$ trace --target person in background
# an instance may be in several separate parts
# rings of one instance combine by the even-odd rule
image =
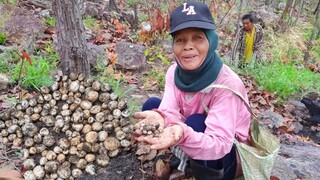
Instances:
[[[0,180],[22,180],[22,176],[21,176],[20,172],[16,171],[17,170],[5,169],[0,169]]]
[[[189,162],[193,173],[196,178],[201,180],[212,179],[232,179],[242,173],[240,161],[238,157],[236,147],[234,143],[235,139],[241,142],[248,143],[249,137],[250,114],[244,102],[248,102],[247,92],[243,83],[239,76],[220,60],[219,56],[216,52],[218,45],[218,36],[215,31],[216,27],[211,13],[207,5],[199,2],[184,3],[173,10],[170,16],[170,33],[173,39],[173,47],[176,63],[169,68],[166,74],[164,95],[162,100],[158,98],[151,98],[146,101],[142,108],[142,112],[135,112],[134,117],[140,121],[135,125],[136,129],[134,133],[136,140],[150,144],[152,149],[165,149],[170,148],[173,153],[180,161],[177,169],[183,172]],[[139,130],[142,123],[159,123],[164,129],[162,133],[155,137],[147,136],[143,136],[141,131]],[[212,88],[210,85],[218,84],[226,86],[238,92],[245,98],[243,102],[236,94],[228,90]]]
[[[248,64],[254,63],[255,59],[259,62],[261,61],[261,57],[260,48],[262,46],[263,40],[263,35],[264,33],[262,27],[258,24],[254,24],[254,16],[251,14],[245,14],[242,18],[242,22],[243,26],[239,30],[237,33],[235,42],[232,51],[231,59],[233,62],[238,58],[238,67],[243,67]],[[237,57],[237,52],[239,56]]]

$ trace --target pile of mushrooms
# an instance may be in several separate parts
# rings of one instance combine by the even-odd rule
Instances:
[[[102,83],[89,77],[88,79],[82,74],[71,73],[70,75],[55,76],[55,82],[49,87],[41,87],[39,93],[30,99],[23,100],[13,108],[0,112],[0,130],[3,143],[22,147],[21,154],[24,168],[27,170],[24,174],[24,179],[75,179],[85,173],[96,175],[98,166],[104,167],[108,165],[110,158],[117,156],[123,148],[129,148],[131,144],[130,140],[133,127],[130,123],[129,112],[126,100],[118,99],[117,95],[108,83]]]

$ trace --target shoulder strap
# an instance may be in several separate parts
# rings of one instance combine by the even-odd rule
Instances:
[[[211,91],[212,88],[225,89],[230,91],[237,95],[244,103],[248,110],[255,119],[258,117],[253,113],[251,108],[250,106],[245,100],[242,95],[242,94],[235,90],[234,90],[231,88],[227,86],[220,84],[212,84],[206,87],[206,88],[202,90],[204,92],[201,97],[201,104],[206,112],[208,113],[209,112],[209,108],[205,105],[204,101],[204,97],[206,93],[205,92],[209,91],[207,90]]]

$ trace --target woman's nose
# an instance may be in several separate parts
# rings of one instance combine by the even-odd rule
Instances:
[[[184,47],[184,50],[192,50],[193,49],[193,45],[192,41],[187,41]]]

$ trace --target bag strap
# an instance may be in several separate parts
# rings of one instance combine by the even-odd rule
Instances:
[[[223,89],[229,90],[230,91],[237,95],[244,103],[248,110],[254,118],[252,118],[257,120],[257,115],[253,113],[253,112],[250,106],[247,101],[246,101],[242,95],[242,94],[235,90],[225,85],[219,84],[212,84],[206,87],[206,88],[202,90],[204,92],[201,97],[201,104],[204,109],[206,112],[207,113],[209,112],[209,108],[205,105],[204,100],[205,95],[207,90],[211,91],[212,88]]]

